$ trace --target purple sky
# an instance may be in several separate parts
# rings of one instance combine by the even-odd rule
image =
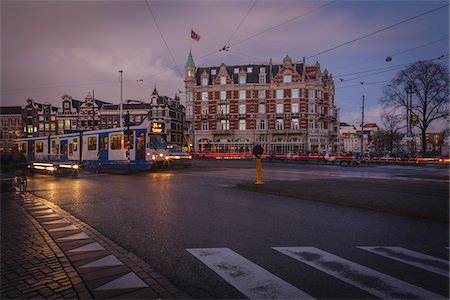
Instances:
[[[48,102],[61,107],[61,95],[68,94],[81,101],[93,89],[97,99],[115,103],[120,101],[119,70],[123,70],[123,99],[148,99],[155,85],[160,93],[172,96],[179,90],[184,91],[184,67],[190,47],[197,66],[219,66],[222,62],[226,64],[238,64],[267,61],[271,58],[279,64],[287,53],[294,61],[310,56],[420,14],[445,5],[449,1],[337,1],[305,16],[297,18],[271,30],[266,30],[328,3],[320,1],[259,0],[230,42],[230,52],[217,51],[224,46],[255,1],[147,1],[150,6],[178,67],[176,68],[144,0],[98,1],[12,1],[2,0],[1,5],[2,32],[1,37],[1,105],[23,105],[29,96],[40,102]],[[359,77],[368,73],[348,74],[436,58],[449,52],[449,6],[355,42],[307,60],[312,65],[316,60],[334,76],[336,85],[335,104],[341,108],[341,121],[353,124],[360,123],[362,94],[366,99],[365,122],[379,122],[380,105],[383,83],[378,82],[392,79],[398,70],[380,73],[374,76]],[[202,36],[199,42],[193,42],[190,38],[191,27]],[[393,55],[390,63],[384,62],[387,55]],[[433,129],[440,130],[442,124],[436,124]],[[448,66],[448,58],[439,61]]]

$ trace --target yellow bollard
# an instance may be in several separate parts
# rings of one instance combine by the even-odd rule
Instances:
[[[256,158],[256,183],[254,184],[263,184],[262,175],[262,163],[261,158]]]

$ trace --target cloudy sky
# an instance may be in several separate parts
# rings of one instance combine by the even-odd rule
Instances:
[[[85,1],[15,1],[1,0],[1,105],[23,105],[30,96],[40,103],[48,102],[61,107],[61,95],[68,94],[79,101],[94,90],[96,98],[118,104],[120,100],[119,70],[123,70],[123,99],[147,100],[156,84],[159,93],[172,96],[179,91],[184,91],[184,66],[190,48],[197,66],[219,66],[222,62],[226,64],[239,64],[268,61],[271,57],[275,63],[280,63],[286,54],[296,61],[306,58],[311,65],[317,61],[333,75],[336,85],[335,104],[341,108],[341,121],[353,124],[360,123],[362,94],[366,98],[365,122],[378,122],[383,85],[394,76],[401,66],[421,60],[434,59],[449,53],[449,12],[448,1],[293,1],[282,0],[202,1],[155,1],[151,0]],[[200,42],[195,42],[190,37],[191,27],[201,36]],[[367,35],[367,37],[332,50],[327,50]],[[448,66],[448,57],[436,61]],[[230,45],[229,51],[218,51],[225,45]],[[387,56],[393,57],[391,62],[384,61]]]

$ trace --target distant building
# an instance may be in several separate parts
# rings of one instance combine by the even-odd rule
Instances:
[[[62,134],[76,132],[79,130],[79,114],[81,101],[75,100],[69,95],[64,95],[61,97],[62,101],[62,108],[57,113],[56,118],[58,122],[58,134]]]
[[[375,151],[374,136],[377,131],[378,133],[379,127],[374,123],[368,123],[363,125],[363,131],[361,131],[361,127],[358,128],[353,125],[350,125],[346,123],[340,123],[339,130],[339,136],[340,146],[341,152],[349,152],[358,153],[370,151]],[[363,149],[361,152],[361,136],[363,133]]]
[[[28,98],[25,106],[22,112],[22,122],[24,131],[24,135],[27,137],[46,136],[55,135],[58,133],[56,117],[57,116],[58,108],[53,106],[48,103],[40,104],[42,103],[36,103],[33,98]]]
[[[22,123],[22,106],[2,106],[0,109],[0,122],[1,126],[0,137],[0,152],[8,151],[12,151],[12,141],[17,138],[21,137],[23,132]]]
[[[227,66],[223,64],[217,67],[196,67],[190,52],[185,67],[186,111],[187,128],[191,128],[186,138],[196,151],[236,151],[251,152],[251,147],[255,144],[262,144],[266,152],[275,151],[309,151],[316,153],[328,150],[338,151],[338,141],[337,110],[334,104],[334,81],[326,69],[322,71],[319,63],[308,65],[304,61],[294,63],[290,57],[286,56],[281,64],[266,63],[258,64],[233,65]]]

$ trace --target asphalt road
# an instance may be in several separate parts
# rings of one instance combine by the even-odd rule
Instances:
[[[29,190],[34,194],[52,201],[149,263],[177,286],[196,298],[304,298],[309,295],[315,298],[337,299],[408,298],[416,296],[423,298],[448,297],[449,228],[447,223],[438,222],[377,212],[369,210],[245,191],[234,188],[236,183],[255,178],[254,161],[195,161],[191,168],[169,170],[135,175],[83,174],[77,178],[37,175],[29,180]],[[263,163],[263,180],[316,180],[345,178],[354,182],[376,180],[395,190],[401,190],[404,185],[414,194],[414,182],[421,186],[442,191],[449,181],[448,168],[383,166],[354,167],[276,163]],[[417,252],[431,257],[419,256]]]

